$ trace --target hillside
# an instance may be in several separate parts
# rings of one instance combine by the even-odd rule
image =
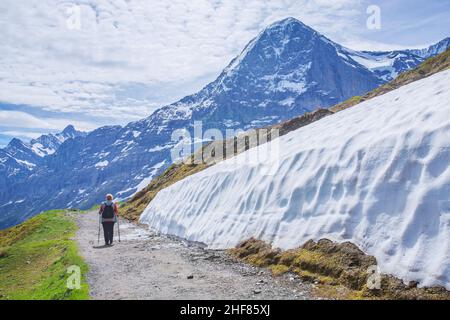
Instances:
[[[84,278],[87,271],[87,266],[79,256],[77,246],[72,239],[75,235],[76,227],[73,216],[75,212],[57,210],[43,213],[15,227],[0,231],[0,300],[76,300],[89,298],[88,286]],[[69,290],[66,285],[68,277],[67,268],[74,265],[81,267],[82,281],[80,290]]]
[[[321,119],[326,116],[343,110],[356,105],[361,102],[389,92],[415,81],[428,77],[438,72],[446,70],[450,68],[450,48],[448,50],[435,57],[428,60],[415,69],[402,74],[396,79],[385,85],[372,91],[361,97],[357,96],[350,99],[327,110],[321,109],[314,112],[303,115],[270,127],[269,130],[278,129],[280,136],[284,135],[301,127]],[[161,190],[184,178],[201,171],[214,164],[206,162],[203,164],[174,164],[160,175],[151,181],[152,182],[123,205],[124,216],[128,219],[137,221],[145,208],[156,195]],[[234,155],[239,154],[238,150],[235,149]]]
[[[427,77],[450,68],[450,49],[447,50],[435,57],[429,59],[419,66],[419,67],[401,74],[394,80],[362,96],[356,96],[329,109],[334,112],[340,111],[353,106],[359,103],[394,90],[402,86]]]
[[[182,180],[159,192],[143,213],[140,221],[161,232],[204,243],[213,248],[229,248],[241,241],[253,237],[268,241],[277,247],[294,248],[312,239],[326,238],[336,241],[350,241],[377,259],[382,272],[394,275],[406,281],[418,281],[422,286],[441,285],[450,288],[448,253],[448,228],[449,134],[450,71],[442,71],[430,77],[414,82],[299,129],[277,139],[280,146],[279,160],[271,163],[274,175],[258,174],[268,164],[263,162],[247,163],[244,159],[264,150],[260,146]]]
[[[37,163],[31,161],[19,162],[22,169],[17,171],[17,161],[0,153],[0,206],[2,210],[0,228],[11,226],[39,212],[54,208],[90,208],[108,193],[113,193],[122,200],[130,198],[149,184],[151,180],[166,170],[174,161],[171,156],[171,150],[176,144],[171,134],[180,129],[187,129],[192,137],[194,121],[202,121],[204,133],[209,128],[218,129],[224,134],[227,129],[244,130],[269,126],[315,110],[319,107],[326,108],[357,95],[362,95],[395,77],[400,73],[416,66],[429,57],[438,54],[449,45],[447,38],[434,47],[418,52],[405,50],[392,52],[358,52],[339,45],[296,19],[289,18],[274,23],[261,31],[223,71],[217,78],[198,92],[159,109],[147,118],[121,126],[106,126],[74,139],[69,139],[60,145],[55,152],[48,154]],[[197,139],[198,145],[191,146],[192,153],[207,137]],[[12,144],[19,146],[18,140]],[[376,62],[376,69],[371,62]]]

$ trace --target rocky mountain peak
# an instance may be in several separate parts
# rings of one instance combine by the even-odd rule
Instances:
[[[67,135],[67,136],[76,134],[78,132],[73,125],[68,125],[62,132],[62,134]]]

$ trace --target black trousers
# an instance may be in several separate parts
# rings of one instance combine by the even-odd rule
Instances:
[[[114,228],[114,222],[104,222],[102,223],[103,227],[105,243],[106,245],[111,244],[112,244],[113,240]]]

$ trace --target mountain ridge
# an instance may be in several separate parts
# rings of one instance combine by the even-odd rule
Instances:
[[[53,153],[47,156],[31,171],[24,171],[13,180],[6,180],[0,174],[0,205],[5,213],[0,218],[0,228],[16,223],[38,212],[53,208],[77,207],[82,209],[90,207],[104,197],[105,193],[114,193],[121,199],[127,199],[150,183],[153,178],[162,172],[172,163],[170,150],[177,144],[170,137],[175,130],[185,128],[192,134],[194,121],[202,120],[204,129],[216,128],[222,131],[229,129],[248,129],[268,126],[317,109],[334,105],[356,95],[363,94],[387,81],[350,57],[355,51],[350,52],[292,17],[270,25],[250,42],[237,58],[233,59],[216,80],[212,82],[196,93],[158,110],[148,117],[124,126],[110,126],[97,129],[83,136],[67,140]],[[393,66],[395,73],[402,71],[403,65]]]

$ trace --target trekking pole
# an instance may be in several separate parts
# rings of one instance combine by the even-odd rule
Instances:
[[[119,218],[117,217],[118,232],[119,242],[121,242],[120,235],[120,227]]]
[[[98,231],[98,244],[99,246],[100,234],[100,216],[99,216]]]

